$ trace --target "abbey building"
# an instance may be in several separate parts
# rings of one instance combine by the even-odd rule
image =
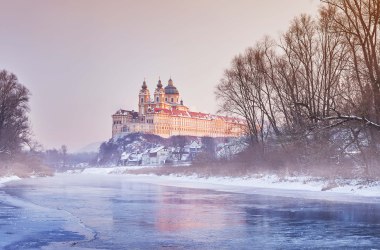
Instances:
[[[163,86],[160,79],[158,82],[152,98],[146,82],[144,81],[138,96],[138,111],[132,111],[120,109],[112,116],[113,123],[112,128],[112,136],[138,132],[154,134],[166,138],[177,135],[181,135],[203,137],[237,137],[242,135],[244,131],[245,125],[244,120],[231,117],[215,115],[197,112],[193,112],[183,104],[178,90],[174,85],[173,80],[169,79],[167,86]]]

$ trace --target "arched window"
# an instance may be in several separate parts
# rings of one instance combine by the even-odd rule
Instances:
[[[174,98],[171,98],[171,102],[173,103],[174,102]]]
[[[143,103],[144,102],[144,98],[141,98],[141,103]]]
[[[159,97],[156,97],[156,102],[159,102]]]
[[[168,100],[166,97],[165,99],[166,103]]]

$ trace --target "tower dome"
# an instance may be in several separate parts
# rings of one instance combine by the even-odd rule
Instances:
[[[168,82],[168,84],[165,88],[165,94],[179,94],[179,93],[178,89],[174,86],[173,80],[170,78]]]
[[[160,79],[159,80],[157,86],[157,88],[162,88],[163,86]]]
[[[173,86],[173,80],[170,78],[168,82],[169,87],[170,86]]]
[[[142,87],[143,90],[146,90],[147,89],[147,85],[145,79],[144,79]]]

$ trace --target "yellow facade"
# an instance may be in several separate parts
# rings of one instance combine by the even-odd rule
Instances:
[[[160,80],[159,80],[152,99],[145,80],[139,93],[138,111],[118,110],[112,117],[113,121],[112,130],[112,137],[138,132],[158,135],[165,138],[177,135],[203,137],[237,137],[243,135],[245,130],[245,122],[241,119],[231,117],[221,116],[190,111],[188,107],[185,106],[180,98],[179,92],[170,78],[167,86],[164,88]]]

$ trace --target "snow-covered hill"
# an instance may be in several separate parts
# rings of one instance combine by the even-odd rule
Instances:
[[[148,157],[158,157],[157,154],[162,155],[166,154],[167,158],[170,162],[183,161],[191,161],[196,158],[199,153],[203,153],[203,158],[205,154],[210,158],[224,158],[229,159],[244,150],[247,146],[243,139],[229,138],[218,138],[182,136],[175,136],[168,138],[164,138],[154,135],[148,134],[137,133],[133,134],[129,134],[123,137],[110,139],[108,142],[101,144],[98,156],[97,163],[99,165],[119,165],[132,164],[140,165],[144,160],[139,158]],[[164,160],[160,159],[152,159],[153,162],[166,162],[166,156],[163,156]],[[166,152],[157,152],[162,149]]]

